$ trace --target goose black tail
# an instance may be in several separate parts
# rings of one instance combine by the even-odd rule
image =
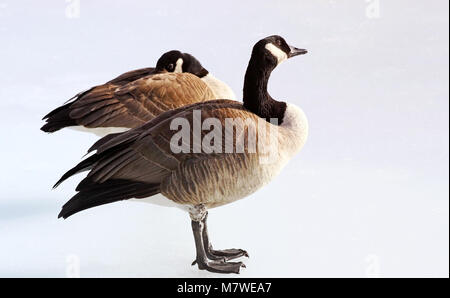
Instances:
[[[159,193],[159,184],[150,184],[141,182],[117,179],[105,181],[104,183],[85,183],[84,187],[63,206],[61,211],[57,217],[65,219],[76,213],[90,208],[132,198],[145,198]]]
[[[75,120],[70,118],[70,107],[72,103],[70,102],[52,111],[43,118],[43,120],[46,120],[46,124],[41,127],[42,131],[50,133],[55,132],[63,128],[72,126],[76,126],[77,124]]]
[[[60,184],[72,176],[78,173],[90,170],[97,161],[99,160],[100,156],[95,154],[82,161],[77,165],[73,168],[68,171],[58,180],[53,187],[54,188],[58,187]]]

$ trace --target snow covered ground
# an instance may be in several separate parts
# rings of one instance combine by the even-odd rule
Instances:
[[[179,49],[193,54],[216,76],[227,82],[239,95],[251,48],[257,40],[271,34],[281,34],[291,44],[309,49],[309,53],[280,65],[273,74],[269,87],[273,98],[292,102],[302,107],[310,120],[310,137],[304,149],[271,184],[245,200],[211,211],[209,219],[212,240],[216,248],[240,247],[248,250],[251,256],[241,277],[422,277],[449,276],[449,172],[448,1],[386,1],[225,1],[221,4],[209,1],[166,1],[158,3],[143,1],[23,1],[0,0],[0,124],[2,128],[0,157],[0,276],[161,277],[194,277],[217,276],[190,266],[195,254],[189,217],[179,210],[138,203],[122,202],[89,210],[64,221],[56,218],[62,204],[74,194],[74,188],[81,177],[77,176],[52,192],[51,187],[63,172],[78,162],[97,137],[69,130],[47,135],[39,131],[42,116],[79,91],[131,69],[154,65],[160,54],[171,49]]]

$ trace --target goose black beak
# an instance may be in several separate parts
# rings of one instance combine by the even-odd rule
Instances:
[[[209,71],[207,69],[203,68],[201,70],[195,73],[195,74],[197,77],[202,78],[209,74]]]
[[[305,49],[300,49],[292,46],[288,46],[290,47],[290,52],[288,56],[290,58],[298,55],[302,55],[307,53],[307,50]]]

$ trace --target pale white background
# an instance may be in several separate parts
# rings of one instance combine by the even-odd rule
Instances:
[[[242,247],[249,251],[251,258],[240,276],[247,277],[444,277],[449,275],[449,200],[448,77],[449,59],[448,36],[448,1],[402,1],[384,0],[324,1],[91,1],[67,2],[63,0],[25,1],[0,0],[0,123],[2,130],[0,153],[0,276],[16,276],[149,277],[187,277],[216,276],[189,266],[195,255],[189,217],[178,210],[137,203],[123,202],[89,210],[64,221],[56,218],[62,204],[72,196],[80,175],[53,192],[50,187],[61,174],[78,162],[96,137],[69,130],[47,135],[40,131],[41,117],[79,91],[106,81],[127,70],[154,65],[161,53],[175,48],[192,53],[214,74],[228,83],[240,97],[244,74],[252,45],[267,35],[280,34],[295,46],[307,48],[311,53],[285,62],[273,74],[269,87],[272,97],[300,105],[310,119],[310,137],[304,149],[271,184],[245,200],[210,212],[210,230],[214,244],[217,248]]]

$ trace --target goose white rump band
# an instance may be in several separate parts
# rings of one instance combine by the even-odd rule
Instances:
[[[100,137],[103,137],[109,134],[114,133],[119,133],[124,132],[130,130],[130,128],[122,127],[103,127],[93,128],[89,128],[82,126],[73,126],[71,127],[67,127],[69,128],[77,131],[86,132],[92,133]]]

